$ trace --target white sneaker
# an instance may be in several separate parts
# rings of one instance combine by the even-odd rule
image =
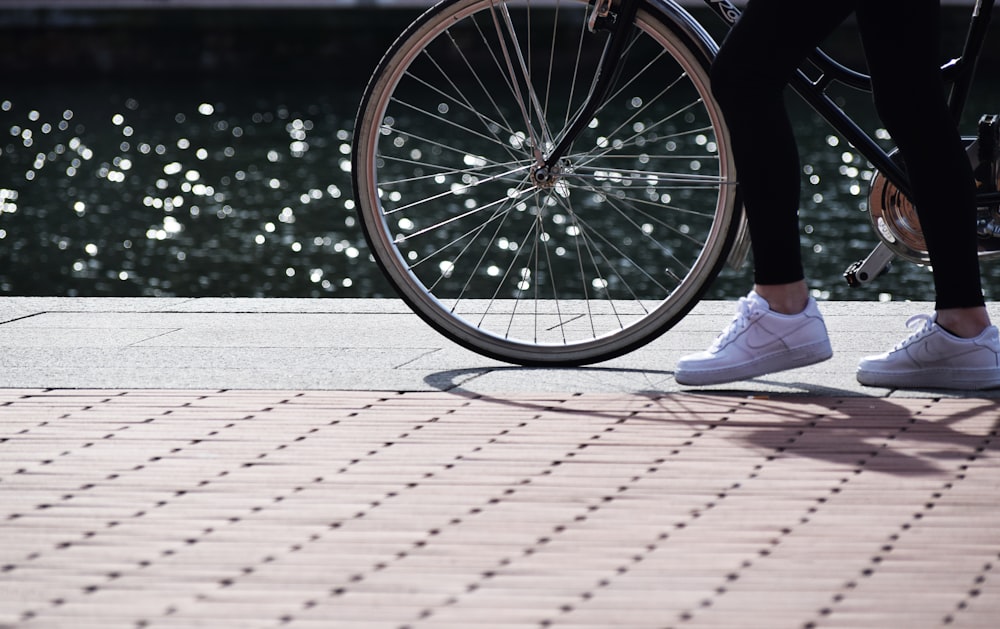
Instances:
[[[762,375],[809,365],[829,359],[833,355],[825,324],[814,299],[810,298],[805,311],[795,315],[787,315],[771,311],[767,301],[752,291],[747,297],[740,299],[735,318],[706,351],[683,357],[678,363],[674,378],[681,385],[709,385],[748,379]]]
[[[1000,335],[996,326],[990,326],[977,337],[968,339],[955,336],[936,324],[936,315],[915,315],[906,322],[914,331],[891,351],[862,359],[857,370],[857,380],[864,385],[897,388],[918,388],[979,390],[1000,386]]]

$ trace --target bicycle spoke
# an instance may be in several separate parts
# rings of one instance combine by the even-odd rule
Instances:
[[[527,109],[521,90],[519,79],[511,58],[503,28],[500,23],[500,19],[496,14],[496,1],[491,1],[490,7],[491,13],[508,74],[517,104],[521,112],[528,134],[531,139],[534,148],[535,158],[538,163],[542,163],[541,145],[531,121],[531,117]],[[501,3],[502,10],[509,19],[509,15],[506,11],[506,3]],[[516,48],[516,38],[514,42]]]
[[[505,336],[509,337],[511,332],[517,310],[522,301],[521,297],[526,291],[526,287],[531,285],[525,283],[530,280],[530,276],[526,279],[522,271],[521,278],[517,285],[517,290],[514,297],[514,304],[505,331]],[[537,232],[539,225],[537,221],[533,221],[530,226],[524,237],[517,248],[517,252],[508,267],[508,270],[513,270],[521,251],[526,249],[525,245],[530,237],[533,243],[537,243],[537,238],[532,237],[539,232]],[[537,329],[536,327],[533,341],[537,342]]]
[[[404,101],[394,100],[393,102],[414,111],[427,117],[444,123],[449,126],[468,133],[473,136],[506,148],[506,145],[496,137],[491,137],[472,129],[471,128],[438,115],[418,106]],[[431,142],[425,139],[424,141]]]
[[[433,290],[440,281],[451,275],[452,271],[470,249],[475,240],[475,236],[480,235],[484,229],[498,218],[500,219],[497,230],[503,225],[503,219],[507,217],[507,212],[502,201],[492,216],[477,227],[467,232],[445,247],[449,248],[465,239],[466,244],[454,258],[448,261],[447,266],[442,271],[438,278],[429,288]],[[453,309],[461,302],[470,285],[472,277],[485,256],[485,250],[479,260],[469,272],[468,279],[459,293],[454,299],[455,303]],[[416,268],[416,264],[410,268]],[[443,248],[437,251],[442,252]]]
[[[553,140],[551,132],[548,127],[545,112],[538,99],[531,73],[529,69],[530,64],[525,61],[524,54],[525,47],[530,53],[530,43],[525,46],[521,45],[511,18],[507,3],[502,3],[501,8],[502,16],[511,38],[531,106],[534,110],[537,117],[537,123],[542,133],[543,146],[551,145]],[[530,39],[530,21],[525,31]],[[530,20],[530,11],[528,15]]]
[[[425,53],[430,61],[442,74],[442,79],[448,82],[457,95],[448,94],[440,88],[419,77],[408,72],[406,76],[418,82],[429,89],[456,104],[476,117],[489,130],[492,125],[511,134],[515,132],[505,120],[498,122],[486,116],[471,104],[469,100],[444,72],[429,53]],[[494,134],[494,140],[503,145],[502,140]]]
[[[482,210],[487,209],[498,203],[506,202],[508,199],[500,199],[487,205],[474,208],[464,213],[450,217],[437,223],[403,237],[402,236],[395,241],[399,243],[405,242],[410,239],[438,229],[472,215],[482,212]],[[391,212],[385,212],[386,215],[416,206],[437,199],[453,194],[453,192],[448,191],[413,203],[407,206],[396,208]]]
[[[621,144],[611,143],[611,146],[598,144],[583,155],[588,159],[580,164],[585,165],[590,162],[603,157],[611,152],[625,147],[626,140],[620,140]],[[646,133],[652,131],[671,120],[680,116],[687,111],[698,105],[697,101],[689,104],[685,107],[674,112],[644,129]],[[628,138],[628,142],[633,140],[641,134],[637,134]],[[684,135],[690,135],[689,133]]]
[[[494,97],[492,92],[486,85],[475,65],[469,61],[459,44],[448,30],[448,35],[452,44],[470,73],[474,77],[482,92],[495,109],[508,128],[514,129],[514,125],[508,122],[500,106]],[[471,16],[470,20],[475,29],[478,39],[482,44],[493,63],[505,85],[510,92],[516,96],[515,88],[511,82],[511,78],[504,68],[504,64],[496,55],[490,39],[480,25],[476,16]]]
[[[567,116],[564,129],[569,129],[569,120],[575,120],[581,116],[586,107],[588,101],[595,91],[598,79],[598,75],[596,73],[592,80],[588,96],[580,104],[572,116]],[[625,47],[621,55],[622,59],[626,59],[636,41],[636,37],[633,35],[630,41]],[[600,105],[593,115],[596,116],[611,100],[616,94],[614,94],[610,97],[605,97],[605,101]],[[576,139],[569,145],[572,152]],[[557,143],[562,140],[561,136],[556,139]],[[570,100],[567,110],[569,110],[572,104]],[[623,60],[618,63],[624,63]]]
[[[604,290],[610,283],[594,255],[594,250],[590,238],[586,234],[585,226],[578,219],[578,214],[567,202],[567,207],[575,228],[583,237],[574,239],[574,243],[577,254],[577,264],[580,271],[580,288],[584,295],[589,297],[590,292],[587,282],[587,272],[582,252],[586,251],[589,267],[593,270],[597,284],[594,288],[597,292],[604,291],[604,300],[611,310],[618,325],[618,329],[624,329],[624,324],[609,291]],[[596,338],[597,330],[594,320],[594,315],[590,300],[588,297],[586,304],[592,333]],[[609,263],[606,257],[602,257],[605,263]],[[581,251],[581,242],[583,246]]]
[[[380,187],[394,187],[404,183],[415,183],[443,177],[447,178],[455,176],[481,174],[481,168],[468,168],[460,169],[435,165],[416,160],[391,156],[381,156],[385,161],[401,165],[409,165],[418,167],[422,169],[432,169],[433,173],[412,176],[396,179],[388,179],[381,182]],[[512,168],[517,162],[491,164],[496,168]]]
[[[578,30],[577,39],[577,45],[575,53],[568,96],[566,100],[566,109],[563,124],[564,129],[569,127],[571,119],[572,105],[577,86],[578,78],[582,72],[581,67],[583,50],[586,36],[587,28],[586,21],[581,20]],[[553,62],[555,58],[555,54],[553,52]]]
[[[615,169],[603,169],[584,167],[588,172],[582,172],[578,169],[566,175],[566,180],[578,180],[583,182],[587,185],[596,185],[592,182],[627,181],[644,182],[644,187],[649,187],[666,190],[714,190],[723,185],[734,185],[734,182],[727,182],[721,177],[713,175],[690,175],[685,173],[660,171],[655,172]],[[617,185],[611,184],[609,189],[629,189],[633,186],[621,184]]]
[[[517,133],[508,122],[494,99],[490,91],[486,89],[479,74],[469,62],[461,48],[449,32],[449,39],[479,86],[493,105],[501,120],[502,124],[495,121],[481,113],[478,108],[472,105],[468,97],[461,88],[457,86],[450,76],[433,57],[429,52],[425,51],[427,58],[438,71],[443,80],[447,82],[451,88],[460,98],[446,95],[478,118],[480,123],[487,129],[498,143],[503,146],[513,159],[517,159],[517,157],[496,134],[493,130],[494,126],[501,130],[505,130],[512,135]],[[443,91],[429,83],[424,83],[427,87],[444,95]]]

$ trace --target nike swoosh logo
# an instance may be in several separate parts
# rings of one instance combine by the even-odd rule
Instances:
[[[909,354],[912,360],[920,366],[932,365],[942,361],[944,356],[949,362],[961,356],[977,350],[980,346],[973,344],[963,344],[960,354],[953,351],[941,351],[949,349],[947,346],[951,345],[940,330],[936,330],[916,345],[909,348]]]
[[[938,346],[937,339],[933,337],[941,333],[933,331],[932,336],[926,337],[910,348],[908,353],[913,361],[920,366],[924,366],[936,362],[939,356],[939,352],[932,351],[930,347],[932,343]]]
[[[781,342],[784,337],[790,336],[798,332],[807,326],[812,325],[816,323],[812,317],[808,317],[799,325],[793,329],[785,331],[785,334],[781,335],[773,333],[760,322],[755,326],[751,326],[747,331],[746,345],[749,349],[756,350],[765,348],[777,342]]]

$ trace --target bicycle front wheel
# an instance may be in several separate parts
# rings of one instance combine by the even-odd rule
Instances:
[[[448,0],[425,13],[394,43],[374,74],[361,105],[355,131],[353,171],[357,208],[372,254],[403,299],[429,324],[460,345],[499,360],[528,365],[576,365],[610,359],[642,345],[671,327],[691,309],[720,270],[739,224],[732,158],[722,118],[709,89],[710,50],[694,45],[686,31],[663,15],[640,9],[609,95],[547,180],[537,173],[538,157],[553,149],[585,103],[600,60],[605,36],[587,30],[588,5],[577,1]]]

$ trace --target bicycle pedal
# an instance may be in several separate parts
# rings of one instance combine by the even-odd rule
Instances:
[[[895,255],[884,242],[880,242],[866,258],[855,262],[849,266],[843,275],[849,287],[856,288],[868,284],[888,271]]]

